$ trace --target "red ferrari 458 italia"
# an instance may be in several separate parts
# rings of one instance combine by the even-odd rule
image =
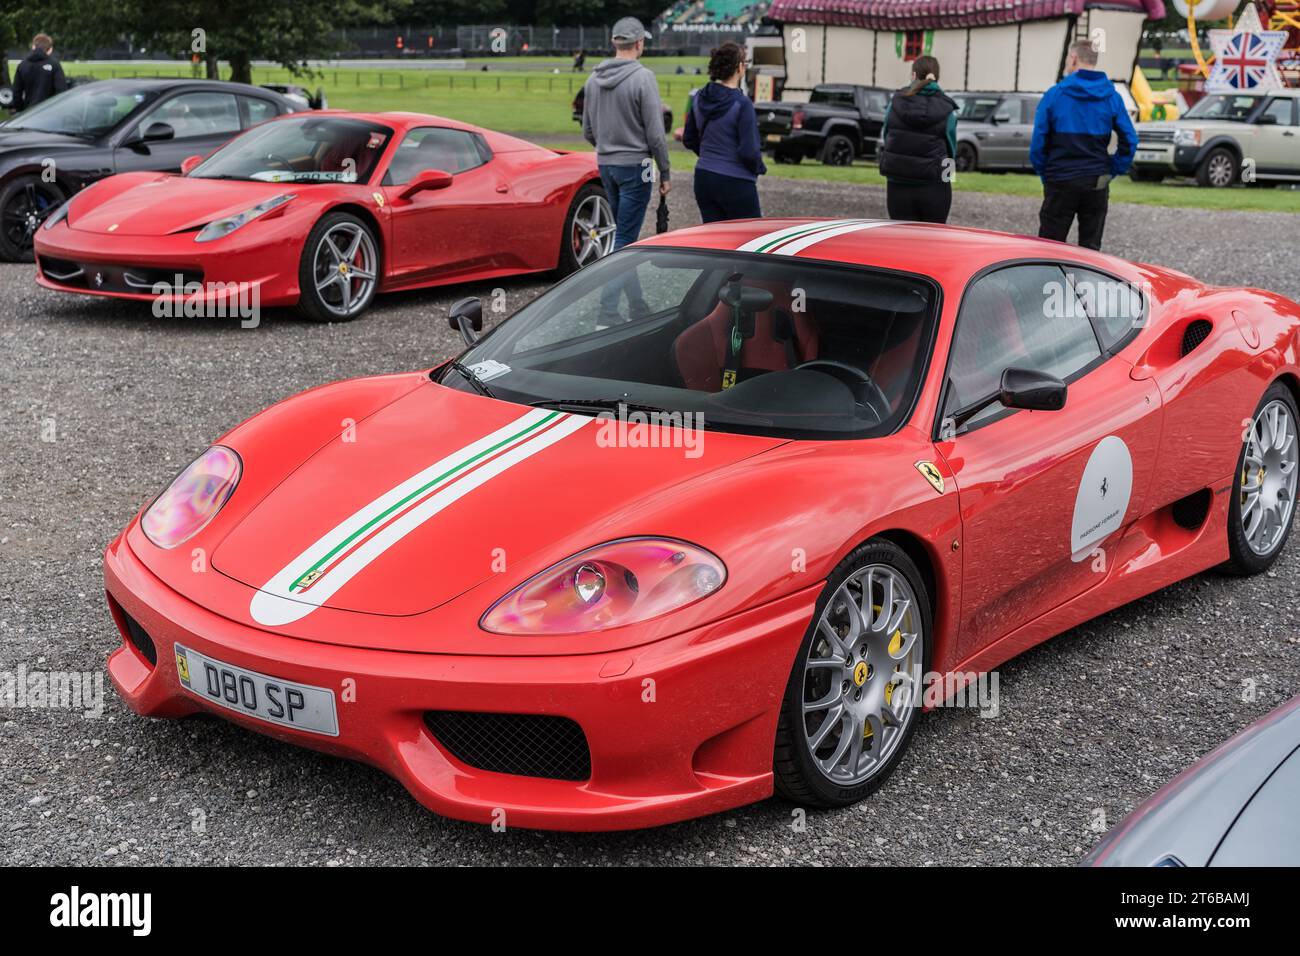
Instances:
[[[435,369],[350,380],[294,396],[234,428],[195,459],[106,549],[108,604],[124,638],[108,665],[118,691],[139,714],[172,717],[208,710],[254,731],[383,767],[430,809],[465,820],[544,828],[607,829],[660,825],[781,794],[806,806],[843,806],[866,797],[899,763],[923,709],[1019,652],[1128,601],[1211,567],[1256,574],[1272,565],[1290,534],[1297,496],[1298,305],[1269,291],[1208,287],[1183,274],[1052,242],[944,226],[855,220],[745,220],[688,229],[638,243],[575,273]],[[475,299],[452,309],[467,339],[474,340]]]
[[[48,218],[35,237],[39,283],[52,289],[178,304],[247,302],[253,289],[260,306],[296,306],[305,318],[340,322],[357,317],[379,292],[549,270],[569,273],[612,250],[615,226],[593,156],[548,149],[505,135],[425,114],[318,112],[292,115],[257,125],[204,159],[190,157],[181,176],[149,171],[112,176],[76,195]]]

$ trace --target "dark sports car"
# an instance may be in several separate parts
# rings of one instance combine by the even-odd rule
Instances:
[[[267,119],[300,109],[290,99],[268,89],[220,81],[142,79],[94,81],[52,98],[0,124],[0,260],[33,261],[32,237],[37,227],[63,201],[91,183],[115,173],[142,171],[179,171],[184,158],[209,154],[242,130]]]

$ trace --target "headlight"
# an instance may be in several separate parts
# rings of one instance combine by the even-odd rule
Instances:
[[[294,198],[294,194],[282,194],[262,202],[236,215],[208,223],[195,237],[195,242],[205,242],[214,240],[227,235],[251,221],[279,207]]]
[[[1190,146],[1199,145],[1201,140],[1201,131],[1192,129],[1179,129],[1174,131],[1174,140],[1175,144],[1183,146]]]
[[[502,598],[483,616],[479,626],[492,633],[516,635],[543,635],[590,632],[646,621],[693,603],[719,590],[726,579],[726,568],[720,559],[702,548],[674,539],[639,537],[618,540],[591,548],[543,571]]]
[[[58,223],[67,219],[71,200],[69,199],[60,204],[46,219],[43,224],[43,228],[47,230],[52,228]]]
[[[197,534],[215,517],[234,491],[242,475],[242,463],[237,453],[228,448],[217,445],[209,448],[177,476],[146,510],[141,520],[142,529],[151,542],[163,549],[174,548]]]

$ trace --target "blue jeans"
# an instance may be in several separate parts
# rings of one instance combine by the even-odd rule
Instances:
[[[651,196],[653,183],[644,179],[642,175],[650,169],[648,165],[636,164],[632,165],[600,165],[599,170],[616,225],[614,252],[638,239]]]
[[[616,224],[614,252],[638,239],[652,192],[653,183],[644,179],[642,174],[650,168],[646,165],[599,165],[599,171]],[[648,314],[637,274],[629,272],[622,277],[606,284],[601,291],[600,315],[602,324],[613,325]],[[620,313],[621,300],[625,295],[628,301],[627,315]]]

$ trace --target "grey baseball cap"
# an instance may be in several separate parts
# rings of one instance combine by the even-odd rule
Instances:
[[[628,16],[618,20],[614,25],[612,31],[612,40],[620,42],[634,42],[646,37],[647,33],[643,25],[637,18]]]

